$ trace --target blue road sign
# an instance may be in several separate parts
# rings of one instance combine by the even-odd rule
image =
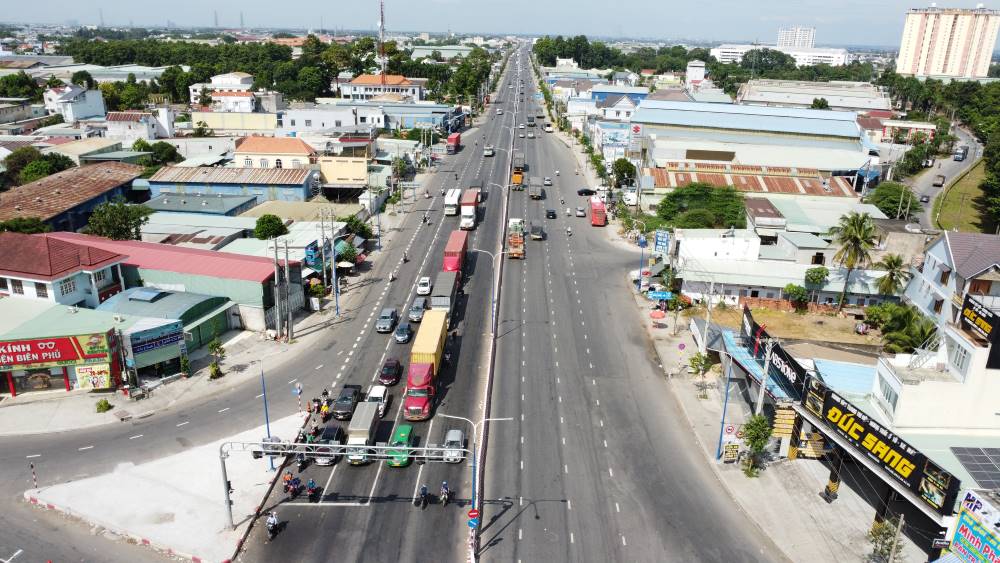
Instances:
[[[654,247],[654,251],[663,253],[667,253],[669,250],[669,240],[670,232],[663,230],[658,230],[655,232]]]
[[[668,300],[672,298],[672,292],[666,291],[651,291],[647,293],[647,298],[654,300]]]
[[[477,519],[469,519],[468,521],[468,525],[471,529],[475,529],[477,528],[479,524],[479,520]]]

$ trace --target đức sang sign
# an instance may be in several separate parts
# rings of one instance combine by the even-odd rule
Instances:
[[[911,491],[940,514],[949,515],[961,485],[959,480],[935,464],[921,452],[872,419],[854,405],[826,386],[817,377],[810,377],[802,403],[804,407],[819,418],[829,431],[833,432],[845,439],[860,453],[876,463],[882,470]]]
[[[56,366],[107,362],[109,353],[109,338],[107,334],[95,333],[97,334],[0,342],[0,369],[7,370],[14,369],[52,367]]]
[[[998,322],[1000,322],[1000,316],[984,306],[971,294],[967,294],[964,300],[960,320],[962,328],[966,331],[990,343],[995,344],[994,336],[1000,334],[1000,330],[996,330]],[[985,366],[990,369],[1000,369],[1000,346],[992,345]]]

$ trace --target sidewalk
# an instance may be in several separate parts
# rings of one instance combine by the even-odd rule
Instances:
[[[849,486],[841,486],[838,500],[828,505],[819,495],[827,481],[829,471],[820,461],[805,459],[777,462],[770,465],[756,478],[746,478],[738,464],[724,464],[716,462],[716,451],[720,429],[725,381],[716,369],[707,373],[704,381],[698,376],[686,373],[690,357],[698,351],[683,316],[679,317],[677,335],[673,336],[673,314],[657,321],[648,317],[653,303],[637,293],[633,292],[646,331],[655,348],[674,399],[684,414],[700,448],[719,481],[744,514],[768,534],[789,560],[838,563],[847,560],[865,560],[872,550],[867,535],[874,518],[874,509]],[[749,416],[748,408],[731,391],[726,422],[737,424]],[[923,552],[908,540],[904,539],[903,561],[917,562],[927,560]]]

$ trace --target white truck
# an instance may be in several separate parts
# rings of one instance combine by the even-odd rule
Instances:
[[[447,191],[445,198],[444,209],[444,215],[459,215],[459,207],[462,190],[457,188],[454,188]]]
[[[378,411],[379,405],[374,402],[360,402],[356,407],[347,429],[347,460],[352,465],[363,465],[370,461],[371,452],[368,447],[374,444],[376,427],[379,421]]]

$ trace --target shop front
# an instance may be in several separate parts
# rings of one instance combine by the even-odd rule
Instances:
[[[120,363],[118,359],[118,344],[113,330],[101,333],[31,339],[0,341],[0,379],[7,385],[0,385],[0,392],[8,392],[12,397],[22,393],[60,389],[105,389],[114,388],[120,380]]]
[[[125,345],[125,363],[128,370],[131,384],[138,384],[147,379],[156,379],[177,374],[181,371],[180,359],[186,354],[184,330],[183,323],[179,320],[144,318],[122,332]]]

